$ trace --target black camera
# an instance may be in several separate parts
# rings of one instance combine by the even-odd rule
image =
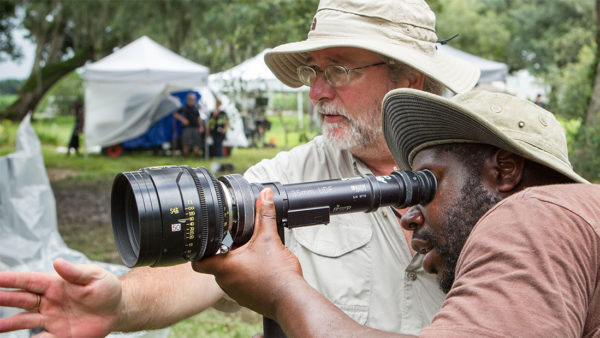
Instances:
[[[390,175],[377,177],[367,174],[352,178],[319,181],[284,185],[278,182],[260,183],[250,183],[239,174],[227,175],[216,178],[204,167],[193,168],[186,166],[147,167],[138,171],[117,174],[113,184],[111,202],[112,221],[116,244],[122,260],[128,267],[141,266],[167,266],[200,259],[228,250],[231,245],[240,246],[249,240],[253,232],[256,200],[260,191],[265,188],[272,188],[277,223],[279,229],[329,223],[329,215],[358,212],[370,212],[384,206],[403,208],[411,205],[428,203],[434,197],[437,187],[435,176],[429,170],[415,171],[394,171]]]

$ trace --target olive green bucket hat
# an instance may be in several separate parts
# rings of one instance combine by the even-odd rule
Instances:
[[[576,182],[590,183],[573,170],[568,158],[567,142],[564,130],[553,114],[529,101],[508,94],[479,90],[457,95],[449,99],[421,91],[410,89],[396,89],[387,93],[383,101],[382,115],[384,135],[388,146],[396,162],[402,170],[410,170],[414,157],[420,150],[437,144],[458,143],[475,143],[490,144],[546,166],[568,177]]]
[[[441,53],[436,49],[437,36],[435,32],[435,15],[425,1],[421,0],[321,0],[313,20],[306,40],[282,45],[271,50],[265,54],[265,62],[276,77],[288,86],[296,88],[302,86],[297,74],[297,67],[305,64],[310,51],[336,47],[351,47],[365,49],[404,63],[421,72],[440,83],[455,93],[465,92],[471,89],[479,79],[480,71],[477,66],[452,56]]]

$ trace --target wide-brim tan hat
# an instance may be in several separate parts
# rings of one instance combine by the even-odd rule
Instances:
[[[407,64],[443,85],[455,93],[465,92],[473,88],[479,79],[480,71],[478,67],[460,59],[441,53],[436,49],[435,15],[423,0],[322,0],[314,17],[306,40],[282,45],[271,50],[265,56],[265,62],[278,79],[287,85],[296,88],[302,86],[297,74],[297,67],[305,64],[310,51],[336,47],[353,47],[368,50]]]
[[[449,99],[421,91],[410,89],[397,89],[387,93],[383,101],[382,114],[384,135],[388,146],[397,164],[404,170],[410,170],[415,156],[420,150],[434,145],[452,143],[476,143],[489,144],[511,152],[555,170],[576,182],[590,183],[574,171],[569,161],[566,136],[562,127],[553,114],[529,101],[524,100],[509,94],[479,90],[457,95]]]

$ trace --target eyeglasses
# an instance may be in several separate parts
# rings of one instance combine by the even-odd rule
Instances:
[[[335,88],[344,86],[350,82],[350,73],[353,71],[386,64],[386,62],[380,62],[368,65],[349,69],[340,65],[331,65],[326,67],[322,70],[316,65],[311,66],[303,65],[297,67],[297,73],[300,81],[305,85],[311,87],[316,79],[317,73],[322,71],[328,84]]]

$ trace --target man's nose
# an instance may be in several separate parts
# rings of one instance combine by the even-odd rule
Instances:
[[[326,80],[323,72],[319,71],[316,75],[315,79],[310,89],[309,96],[311,100],[315,103],[325,99],[330,100],[335,96],[335,91],[333,88]]]
[[[412,206],[414,207],[409,208],[401,218],[400,222],[402,227],[407,230],[414,231],[423,225],[424,219],[423,215],[420,210],[417,206]]]

